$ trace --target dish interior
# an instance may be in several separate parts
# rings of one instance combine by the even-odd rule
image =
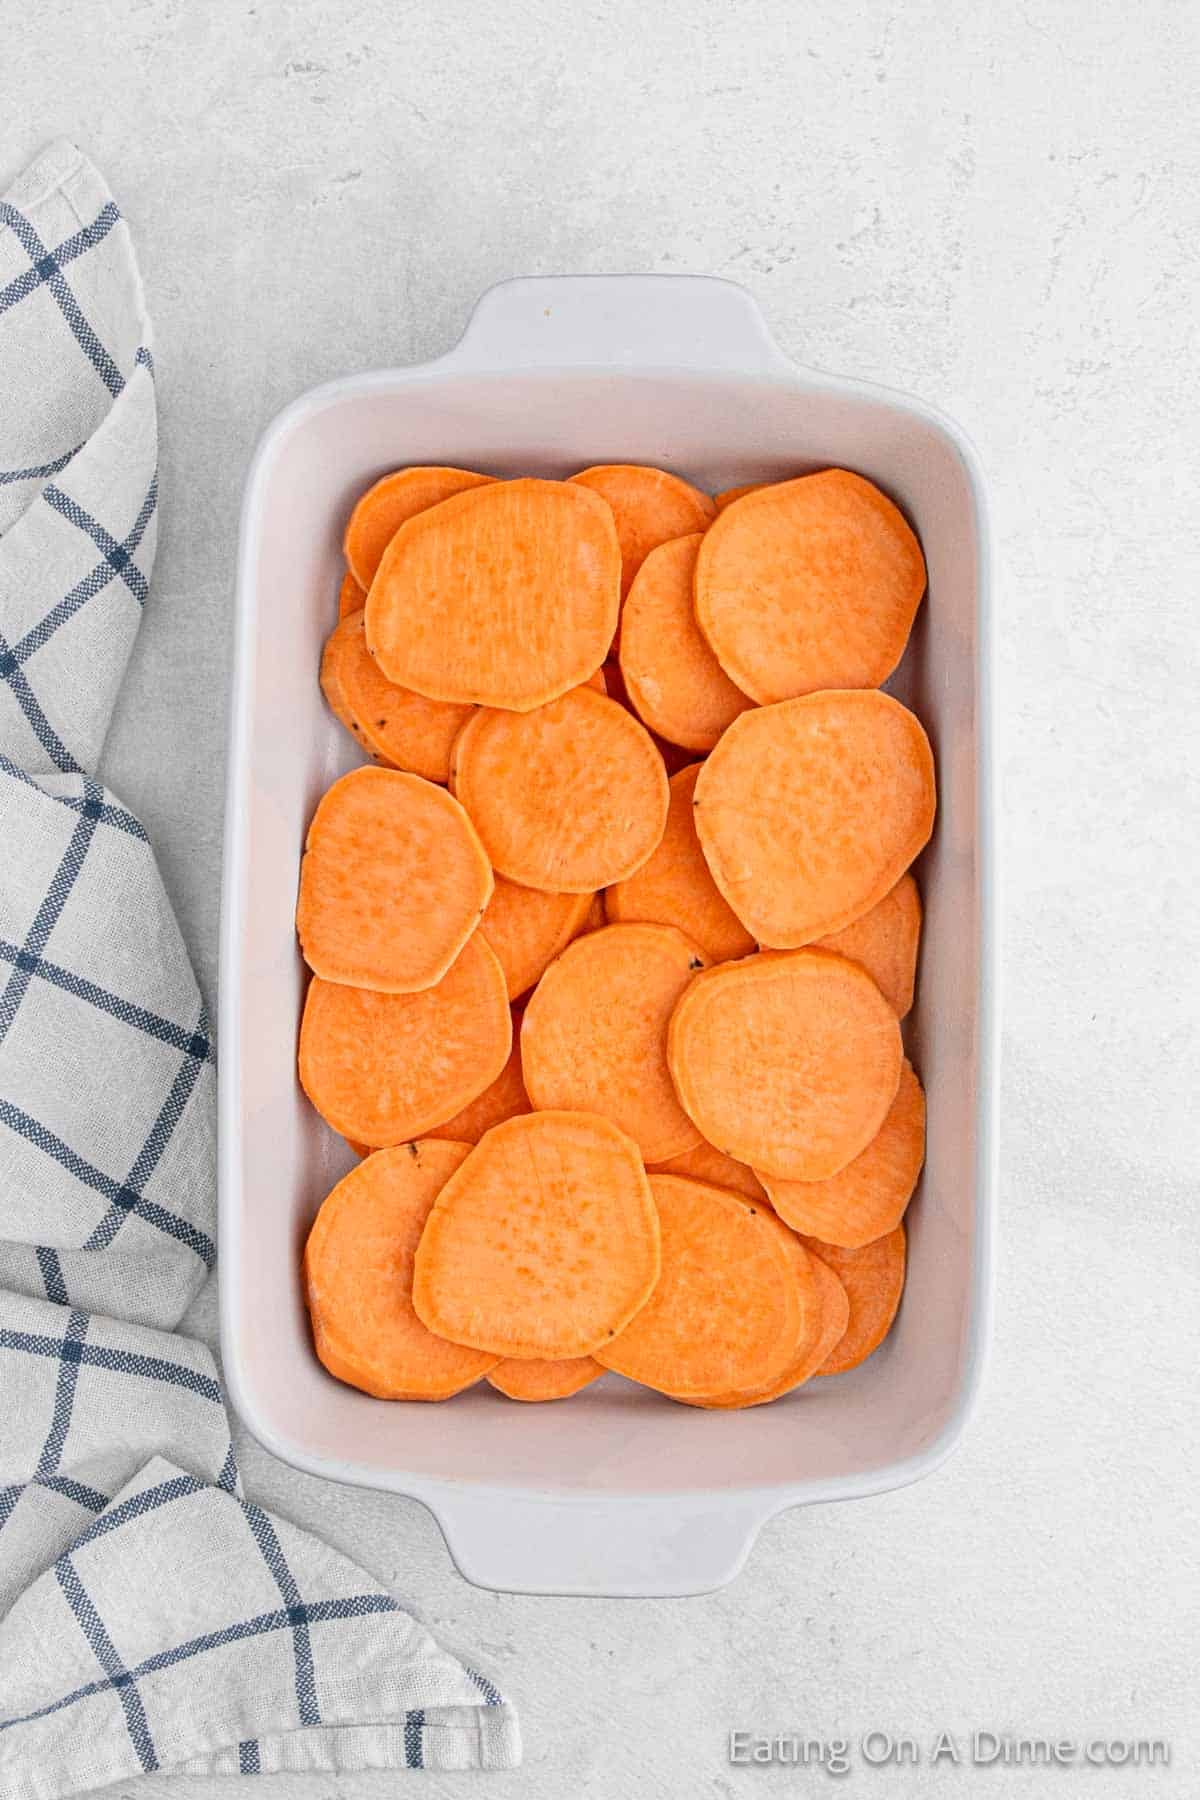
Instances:
[[[927,1454],[953,1426],[967,1382],[981,1228],[976,1189],[981,893],[977,809],[979,540],[970,476],[950,435],[902,401],[863,395],[820,379],[543,371],[491,376],[434,369],[367,378],[298,404],[269,433],[249,493],[241,595],[246,634],[235,702],[243,726],[229,897],[235,920],[222,1049],[237,1098],[224,1117],[226,1170],[222,1201],[227,1370],[242,1416],[270,1448],[305,1467],[417,1494],[424,1484],[479,1483],[555,1495],[631,1495],[785,1488],[794,1497],[880,1481],[886,1468]],[[816,1381],[772,1407],[715,1414],[675,1405],[610,1375],[562,1405],[516,1407],[484,1386],[441,1406],[380,1403],[332,1380],[313,1355],[298,1273],[303,1237],[321,1199],[354,1159],[308,1106],[296,1084],[294,1054],[305,977],[292,930],[298,865],[307,820],[325,787],[361,758],[324,705],[316,682],[322,644],[335,619],[342,524],[355,497],[384,471],[408,463],[450,463],[496,474],[560,477],[599,461],[639,461],[671,468],[709,491],[839,463],[867,474],[899,503],[921,534],[930,586],[893,691],[918,712],[933,741],[940,784],[936,837],[915,868],[926,911],[916,1002],[906,1038],[929,1099],[925,1174],[909,1213],[908,1283],[896,1326],[882,1348],[855,1372]]]

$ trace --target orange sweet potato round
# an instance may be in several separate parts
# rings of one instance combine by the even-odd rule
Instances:
[[[588,1111],[611,1120],[638,1144],[645,1161],[662,1161],[697,1144],[700,1135],[676,1097],[666,1057],[667,1026],[676,1003],[706,959],[696,946],[674,928],[649,924],[612,925],[574,940],[547,970],[527,1005],[520,1037],[523,1074],[529,1096],[536,1108]]]
[[[339,588],[338,603],[338,619],[344,618],[355,612],[363,610],[366,600],[366,592],[355,579],[352,573],[348,571],[343,575]]]
[[[498,957],[505,972],[510,1001],[518,998],[537,982],[548,965],[579,932],[595,896],[590,893],[555,893],[520,886],[502,876],[496,878],[492,895],[479,926]]]
[[[913,1004],[922,915],[919,891],[912,875],[906,873],[872,909],[839,931],[816,940],[818,946],[830,949],[863,965],[902,1019],[907,1015]]]
[[[310,967],[324,979],[388,993],[412,993],[440,982],[477,926],[492,892],[492,870],[470,820],[459,803],[437,786],[401,771],[362,767],[342,777],[323,795],[310,824],[301,869],[296,921],[302,951]]]
[[[345,530],[343,549],[351,571],[364,595],[369,589],[388,545],[402,523],[458,493],[492,482],[494,478],[455,468],[432,466],[413,466],[394,471],[373,484],[356,503]]]
[[[756,482],[731,487],[715,494],[713,498],[717,513],[722,513],[727,507],[748,494],[757,492],[773,484],[766,482]]]
[[[442,1189],[427,1222],[416,1257],[413,1296],[418,1317],[439,1336],[505,1357],[555,1360],[588,1356],[615,1337],[646,1302],[659,1275],[659,1223],[650,1188],[634,1143],[608,1121],[581,1112],[539,1112],[494,1126]]]
[[[794,1351],[784,1368],[764,1385],[693,1398],[688,1403],[709,1409],[732,1410],[768,1403],[799,1387],[822,1371],[825,1361],[844,1336],[849,1320],[849,1299],[844,1285],[825,1261],[812,1253],[791,1232],[789,1253],[799,1281],[813,1286],[813,1301],[805,1311]]]
[[[500,1362],[488,1373],[489,1384],[510,1399],[527,1402],[544,1402],[568,1397],[580,1391],[605,1373],[602,1366],[589,1357],[553,1360],[539,1359],[506,1359]]]
[[[725,674],[694,621],[691,580],[703,534],[698,533],[661,544],[647,555],[633,581],[622,610],[619,657],[626,692],[637,713],[652,731],[674,744],[693,750],[710,750],[733,719],[754,704]]]
[[[713,1186],[723,1187],[742,1196],[757,1205],[769,1205],[768,1196],[760,1180],[750,1167],[731,1158],[702,1139],[697,1145],[671,1158],[648,1167],[648,1173],[672,1174],[691,1178]]]
[[[499,1075],[474,1099],[430,1131],[429,1135],[468,1144],[476,1144],[492,1126],[510,1118],[533,1111],[522,1078],[518,1035],[520,1019],[514,1012],[512,1021],[513,1043],[507,1060]]]
[[[731,725],[703,767],[695,786],[694,811],[698,836],[717,887],[740,920],[763,946],[795,949],[844,928],[879,904],[932,834],[936,802],[933,756],[926,734],[914,714],[887,695],[868,689],[815,694],[746,712]]]
[[[697,623],[725,672],[740,690],[763,705],[830,688],[876,687],[890,675],[901,658],[925,587],[925,565],[917,539],[899,510],[870,481],[843,469],[829,469],[745,494],[720,513],[702,542],[694,576]]]
[[[701,847],[694,822],[693,801],[701,764],[690,764],[671,777],[668,817],[662,838],[650,858],[632,876],[609,887],[605,899],[606,914],[611,923],[642,921],[673,925],[695,941],[713,963],[750,954],[756,943],[716,887]]]
[[[877,1134],[897,1092],[903,1057],[899,1021],[863,969],[829,952],[809,949],[791,953],[760,954],[702,972],[687,986],[672,1016],[668,1032],[669,1065],[681,1103],[706,1140],[759,1172],[799,1180],[819,1180],[845,1167]]]
[[[476,931],[440,982],[416,994],[390,994],[314,979],[309,986],[300,1032],[299,1069],[301,1084],[311,1103],[333,1129],[357,1144],[383,1147],[427,1134],[481,1094],[500,1075],[511,1050],[511,1022],[503,973],[486,940]]]
[[[704,531],[715,516],[716,508],[711,498],[679,477],[659,469],[641,465],[615,464],[593,466],[570,478],[571,484],[585,486],[602,497],[613,511],[621,552],[621,594],[625,596],[648,553],[663,542],[692,533]]]
[[[367,596],[366,633],[368,646],[388,680],[433,699],[529,712],[587,681],[602,665],[618,620],[621,554],[611,511],[596,493],[569,483],[524,479],[473,488],[407,520],[392,537]]]
[[[304,1255],[305,1289],[318,1357],[336,1378],[382,1399],[442,1400],[471,1385],[496,1365],[495,1357],[436,1338],[418,1319],[411,1301],[413,1264],[417,1246],[437,1193],[470,1152],[466,1144],[420,1140],[374,1154],[343,1178],[325,1199],[309,1234]]]
[[[473,709],[425,698],[388,681],[367,649],[362,610],[344,617],[327,642],[322,661],[321,684],[332,709],[374,759],[440,784],[448,781],[452,743]]]
[[[859,1154],[840,1171],[824,1180],[795,1182],[766,1176],[763,1181],[776,1212],[791,1228],[829,1244],[852,1249],[862,1247],[891,1232],[900,1223],[916,1185],[924,1159],[925,1099],[921,1084],[910,1064],[905,1060],[896,1096],[878,1133]]]
[[[528,714],[482,708],[464,725],[454,749],[454,790],[471,818],[496,872],[519,885],[558,893],[587,893],[627,877],[648,860],[663,834],[669,799],[666,773],[657,750],[643,727],[614,701],[583,686]]]
[[[651,1296],[626,1328],[592,1353],[605,1367],[676,1398],[755,1387],[769,1381],[792,1359],[799,1330],[803,1298],[772,1216],[726,1190],[677,1176],[653,1175],[649,1178],[661,1229],[661,1276]]]
[[[593,895],[586,912],[574,936],[578,937],[602,928],[608,922],[603,894],[599,892]]]
[[[906,1266],[906,1233],[902,1224],[886,1235],[859,1249],[844,1249],[809,1238],[803,1239],[813,1255],[827,1264],[841,1280],[850,1302],[847,1329],[816,1372],[822,1375],[839,1374],[859,1365],[878,1348],[890,1330],[898,1311],[904,1285]]]

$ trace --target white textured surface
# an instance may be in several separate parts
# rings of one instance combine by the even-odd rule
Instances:
[[[143,0],[33,7],[0,0],[6,100],[0,124],[4,176],[60,131],[80,140],[107,174],[136,234],[155,322],[164,441],[163,534],[154,589],[105,773],[150,827],[210,994],[215,986],[223,718],[237,502],[247,455],[264,421],[304,386],[346,370],[430,356],[452,341],[480,289],[513,272],[685,268],[734,276],[755,292],[781,344],[800,359],[910,388],[946,406],[976,439],[991,477],[998,557],[1005,1034],[1002,1104],[1002,1252],[996,1353],[980,1419],[951,1465],[925,1485],[867,1503],[790,1515],[768,1527],[739,1582],[692,1602],[577,1602],[498,1597],[465,1586],[421,1508],[292,1475],[245,1446],[250,1491],[360,1557],[450,1642],[472,1647],[523,1707],[528,1763],[488,1790],[543,1800],[800,1792],[825,1778],[726,1766],[727,1728],[932,1732],[938,1728],[1173,1737],[1173,1767],[1140,1775],[992,1771],[991,1784],[1014,1798],[1061,1786],[1114,1794],[1195,1792],[1197,1621],[1195,1458],[1198,910],[1196,227],[1200,13],[1177,0],[1067,0],[951,10],[939,0],[812,7],[785,0],[508,0],[507,4],[263,0],[257,7]],[[857,1767],[840,1787],[855,1794],[974,1793],[984,1772]],[[288,1797],[383,1795],[387,1778],[290,1779]],[[232,1784],[156,1780],[136,1790],[206,1800]],[[480,1778],[429,1777],[424,1790],[448,1797],[477,1790]]]

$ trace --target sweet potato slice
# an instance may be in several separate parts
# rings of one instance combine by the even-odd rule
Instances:
[[[450,467],[414,466],[394,471],[372,485],[357,501],[345,529],[343,548],[350,570],[361,590],[368,591],[387,547],[398,528],[409,519],[459,493],[494,481],[492,477]]]
[[[586,913],[575,934],[577,937],[586,935],[602,928],[609,922],[607,918],[604,895],[599,892],[593,895]]]
[[[897,1093],[877,1135],[846,1167],[824,1180],[797,1182],[766,1176],[763,1181],[772,1204],[782,1219],[795,1230],[830,1244],[853,1249],[861,1248],[894,1230],[901,1220],[917,1183],[924,1158],[925,1126],[925,1098],[921,1084],[908,1061],[904,1062]]]
[[[618,464],[589,467],[569,479],[571,483],[586,487],[601,496],[612,510],[621,550],[621,595],[626,595],[642,563],[652,549],[671,539],[705,530],[717,514],[712,498],[678,477],[660,469],[639,465]]]
[[[339,588],[338,605],[338,618],[342,619],[364,608],[366,600],[366,591],[356,580],[352,573],[348,571],[343,575]]]
[[[827,689],[877,687],[893,672],[903,653],[927,579],[918,539],[898,509],[870,481],[843,469],[829,469],[747,494],[720,513],[702,542],[695,569],[696,621],[724,670],[737,687],[763,705]]]
[[[365,623],[368,646],[388,680],[433,699],[529,712],[587,681],[603,664],[616,624],[619,604],[620,553],[611,511],[599,496],[569,483],[524,479],[474,488],[406,521],[391,539],[368,594]]]
[[[619,660],[626,691],[639,716],[652,731],[673,743],[692,750],[710,750],[730,722],[754,703],[726,676],[696,624],[692,604],[692,578],[702,534],[697,533],[659,545],[645,557],[626,597],[621,616]]]
[[[348,634],[342,634],[342,620],[325,642],[320,668],[319,683],[326,702],[342,726],[355,737],[365,754],[373,754],[367,745],[359,722],[349,706],[342,683],[342,672],[346,660],[345,651]]]
[[[841,1373],[857,1366],[875,1351],[889,1332],[898,1310],[904,1286],[906,1263],[906,1233],[902,1223],[888,1234],[859,1249],[844,1249],[808,1237],[803,1240],[812,1253],[835,1272],[848,1294],[849,1318],[845,1332],[816,1371],[823,1376]]]
[[[906,873],[872,909],[841,930],[817,940],[819,947],[828,948],[860,964],[867,970],[902,1020],[913,1004],[922,915],[919,891],[912,875]]]
[[[713,1186],[723,1187],[762,1207],[769,1204],[765,1189],[752,1169],[730,1157],[701,1139],[699,1144],[667,1160],[647,1168],[649,1173],[672,1174],[691,1178]]]
[[[498,1077],[473,1100],[431,1131],[429,1135],[469,1144],[476,1144],[492,1126],[519,1115],[529,1113],[532,1109],[522,1078],[519,1041],[517,1036],[520,1020],[513,1014],[513,1043],[507,1060]]]
[[[543,1402],[568,1397],[580,1391],[606,1372],[591,1356],[566,1359],[505,1359],[489,1372],[489,1384],[511,1399],[528,1402]]]
[[[719,1393],[768,1383],[791,1359],[800,1328],[802,1295],[772,1217],[728,1191],[676,1176],[658,1174],[648,1177],[661,1229],[661,1275],[653,1292],[630,1325],[592,1353],[607,1368],[676,1398]]]
[[[671,777],[668,817],[662,838],[647,862],[632,876],[608,888],[605,898],[606,915],[612,923],[644,921],[676,926],[699,945],[710,961],[717,962],[745,956],[755,948],[755,941],[723,897],[714,882],[697,835],[693,813],[693,799],[701,765],[692,763]]]
[[[332,1128],[356,1143],[378,1147],[398,1144],[429,1132],[482,1093],[500,1075],[511,1050],[511,1023],[503,973],[487,942],[476,931],[439,984],[414,994],[390,994],[313,979],[309,987],[300,1031],[299,1072],[302,1087],[315,1108]]]
[[[547,970],[527,1005],[519,1039],[525,1085],[535,1108],[586,1111],[607,1118],[635,1140],[646,1162],[662,1161],[698,1144],[700,1134],[677,1100],[666,1058],[667,1026],[677,1002],[706,959],[696,945],[674,928],[652,924],[612,925],[573,941]]]
[[[826,951],[810,949],[787,954],[760,954],[701,972],[686,988],[672,1016],[668,1032],[668,1061],[681,1103],[706,1139],[759,1173],[815,1181],[838,1172],[865,1148],[881,1127],[898,1089],[903,1057],[899,1021],[869,976],[857,965]]]
[[[756,482],[731,487],[714,495],[714,505],[718,514],[723,512],[727,507],[748,494],[754,493],[774,484],[766,482]]]
[[[504,968],[510,1001],[516,999],[537,983],[547,966],[579,932],[594,896],[587,892],[563,894],[523,887],[501,876],[496,878],[493,892],[479,926]]]
[[[327,643],[322,661],[322,686],[333,708],[362,744],[376,760],[421,776],[430,782],[447,783],[453,742],[472,711],[470,707],[428,699],[387,681],[367,649],[362,610],[343,618]]]
[[[926,734],[915,716],[891,697],[868,689],[815,694],[746,712],[731,725],[702,768],[693,794],[696,829],[716,885],[740,920],[764,947],[796,948],[843,929],[879,904],[932,835],[936,801],[933,756]]]
[[[790,1255],[805,1254],[808,1278],[816,1285],[816,1303],[809,1310],[793,1356],[783,1370],[768,1383],[755,1388],[692,1399],[691,1404],[710,1409],[731,1410],[768,1403],[797,1388],[822,1371],[823,1364],[844,1335],[849,1321],[849,1301],[846,1289],[836,1274],[819,1256],[807,1253],[804,1246],[790,1234],[794,1247]]]
[[[334,1377],[380,1399],[442,1400],[473,1384],[495,1366],[494,1356],[436,1338],[418,1319],[411,1300],[413,1261],[428,1214],[441,1187],[470,1152],[466,1144],[420,1140],[377,1152],[343,1178],[326,1197],[310,1232],[303,1259],[305,1288],[318,1357]]]
[[[617,1335],[648,1299],[659,1274],[659,1229],[656,1208],[635,1144],[608,1121],[579,1112],[541,1112],[508,1121],[490,1130],[438,1195],[417,1251],[413,1295],[418,1316],[440,1336],[506,1357],[554,1360],[587,1356]]]
[[[450,967],[477,926],[493,890],[491,867],[468,816],[449,793],[411,774],[363,766],[336,781],[321,799],[309,828],[301,868],[296,927],[308,966],[327,980],[389,993],[411,993],[436,985]]]
[[[482,708],[467,722],[456,741],[454,755],[455,792],[470,816],[496,872],[523,886],[559,893],[588,893],[629,876],[646,862],[662,836],[668,808],[668,784],[661,758],[643,727],[615,702],[583,686],[528,714]]]
[[[447,784],[451,793],[457,795],[457,752],[462,733],[461,729],[456,735],[451,749]],[[601,669],[579,686],[595,691],[602,696],[607,696],[608,688],[605,670]],[[466,715],[464,723],[468,723],[479,711],[502,711],[506,709],[493,709],[471,707],[463,709]]]

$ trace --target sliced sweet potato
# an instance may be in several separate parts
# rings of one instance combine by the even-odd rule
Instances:
[[[795,1180],[819,1180],[845,1167],[877,1134],[897,1093],[903,1057],[899,1020],[861,967],[824,950],[809,949],[787,954],[760,954],[701,972],[684,990],[668,1029],[668,1060],[680,1102],[705,1138],[737,1160],[749,1163],[758,1172]]]
[[[898,509],[873,484],[848,470],[829,469],[747,494],[720,513],[702,542],[695,569],[695,604],[697,623],[725,672],[739,689],[763,705],[827,689],[877,687],[893,672],[903,653],[927,579],[918,539]]]
[[[373,755],[366,742],[359,722],[349,705],[342,683],[342,672],[346,659],[345,655],[346,635],[342,635],[340,623],[326,640],[320,667],[319,683],[324,697],[334,715],[347,731],[353,735],[364,753]]]
[[[605,690],[608,695],[629,710],[633,710],[625,689],[624,680],[620,669],[619,658],[614,650],[602,667],[605,683]]]
[[[692,750],[710,750],[730,722],[754,703],[727,677],[696,625],[692,602],[692,578],[702,534],[697,533],[659,545],[645,557],[626,597],[621,616],[619,660],[626,690],[639,716],[652,731],[673,743]]]
[[[348,571],[343,575],[339,588],[338,605],[338,618],[342,619],[363,609],[366,599],[366,591],[356,580],[352,573]]]
[[[607,694],[636,717],[636,710],[626,690],[619,663],[614,654],[603,666]],[[668,777],[693,760],[691,754],[682,747],[656,735],[652,731],[651,736],[662,757]]]
[[[718,514],[724,511],[727,507],[748,494],[754,493],[774,484],[766,482],[756,482],[735,486],[721,491],[714,495],[714,505]]]
[[[462,729],[456,735],[450,754],[449,769],[447,784],[451,793],[457,795],[457,750],[462,734]],[[584,688],[591,689],[603,696],[607,696],[608,688],[605,670],[601,668],[586,682],[579,685]],[[471,708],[465,708],[466,718],[464,724],[469,722],[478,712],[501,711],[506,709]]]
[[[652,924],[611,925],[573,941],[547,969],[527,1006],[519,1038],[525,1087],[535,1108],[586,1111],[609,1119],[637,1143],[646,1162],[662,1161],[698,1144],[700,1134],[677,1100],[666,1058],[667,1027],[676,1003],[706,959],[698,947],[673,927]]]
[[[674,1174],[728,1189],[759,1205],[770,1204],[763,1185],[750,1167],[733,1159],[702,1139],[696,1146],[649,1168],[648,1173]]]
[[[568,1397],[580,1391],[605,1373],[603,1367],[590,1357],[565,1359],[504,1359],[488,1375],[489,1384],[511,1399],[528,1402],[544,1402]]]
[[[586,935],[602,928],[609,922],[607,918],[604,895],[599,892],[593,895],[587,911],[575,934],[577,937]]]
[[[659,1226],[654,1202],[635,1144],[608,1121],[583,1113],[541,1112],[510,1120],[491,1129],[441,1191],[428,1220],[416,1257],[413,1296],[418,1315],[437,1335],[506,1357],[555,1360],[587,1356],[616,1336],[647,1301],[659,1274]]]
[[[717,514],[712,498],[676,476],[660,469],[640,465],[618,464],[593,466],[570,478],[570,482],[591,489],[607,502],[615,519],[621,554],[621,594],[626,595],[648,552],[670,539],[705,530]]]
[[[476,931],[439,984],[416,994],[390,994],[314,979],[309,986],[300,1032],[299,1076],[306,1095],[331,1128],[357,1143],[378,1147],[398,1144],[429,1132],[482,1093],[500,1075],[511,1049],[511,1023],[503,972],[487,941]]]
[[[668,808],[668,785],[662,760],[644,728],[617,703],[583,686],[528,714],[482,708],[463,727],[454,748],[454,790],[471,817],[496,872],[521,885],[557,893],[587,893],[627,877],[646,862],[662,836]]]
[[[504,968],[510,1001],[516,999],[537,983],[546,967],[579,932],[594,897],[591,893],[555,893],[520,886],[502,876],[496,878],[493,892],[479,926]]]
[[[844,1249],[808,1237],[803,1240],[813,1254],[832,1269],[848,1292],[849,1320],[843,1335],[816,1371],[822,1375],[831,1375],[855,1368],[876,1350],[888,1333],[898,1310],[904,1286],[906,1263],[906,1233],[902,1224],[886,1235],[859,1249]]]
[[[827,1263],[816,1255],[808,1254],[792,1233],[793,1256],[798,1252],[807,1256],[807,1272],[816,1289],[816,1303],[809,1310],[794,1353],[785,1368],[769,1382],[755,1388],[691,1399],[691,1404],[710,1409],[731,1410],[768,1403],[797,1388],[822,1371],[823,1364],[844,1335],[849,1321],[849,1300],[845,1287]]]
[[[620,582],[620,552],[611,511],[599,496],[570,483],[525,479],[473,488],[407,520],[391,539],[370,589],[365,612],[368,646],[388,680],[433,699],[529,712],[593,677],[603,663],[617,622]]]
[[[827,1243],[856,1250],[893,1231],[901,1220],[917,1183],[924,1158],[925,1126],[925,1098],[921,1084],[909,1063],[905,1060],[895,1098],[878,1133],[859,1154],[839,1172],[823,1180],[796,1182],[764,1176],[764,1185],[777,1214],[793,1229]]]
[[[913,1003],[922,914],[919,891],[912,875],[906,873],[872,909],[841,930],[815,941],[821,947],[828,948],[863,965],[902,1019],[908,1014]]]
[[[375,1153],[344,1177],[325,1199],[310,1232],[304,1255],[304,1280],[317,1354],[331,1375],[381,1399],[441,1400],[469,1387],[496,1365],[494,1356],[438,1339],[419,1321],[411,1300],[413,1261],[425,1222],[439,1190],[470,1152],[466,1144],[420,1140]]]
[[[413,466],[394,471],[372,485],[357,501],[345,530],[343,548],[351,572],[362,591],[369,590],[385,550],[401,524],[458,493],[493,482],[492,477],[454,468]]]
[[[795,948],[841,930],[879,904],[932,835],[936,801],[933,755],[917,717],[890,696],[868,689],[815,694],[746,712],[733,722],[702,768],[695,787],[694,812],[699,839],[717,887],[740,920],[764,947]]]
[[[726,1190],[676,1176],[659,1174],[648,1177],[661,1229],[661,1275],[653,1292],[630,1325],[592,1353],[606,1367],[654,1389],[678,1397],[719,1393],[767,1383],[791,1360],[799,1332],[804,1299],[772,1216]]]
[[[473,708],[425,698],[388,681],[367,649],[362,610],[343,618],[327,642],[322,661],[322,686],[335,712],[376,760],[421,776],[430,782],[447,783],[453,742]]]
[[[323,796],[310,823],[300,875],[297,929],[305,961],[323,979],[387,993],[411,993],[434,986],[445,974],[477,926],[493,890],[491,867],[466,812],[447,792],[411,774],[363,766],[340,778]]]
[[[476,1144],[492,1126],[512,1117],[531,1112],[532,1108],[522,1080],[519,1040],[519,1017],[514,1013],[512,1026],[513,1042],[507,1061],[497,1078],[473,1100],[431,1131],[429,1135],[469,1144]]]
[[[643,921],[674,925],[699,944],[711,963],[744,956],[755,948],[755,941],[723,897],[714,882],[697,835],[693,813],[693,799],[701,765],[692,763],[671,777],[668,815],[662,838],[649,859],[632,876],[611,886],[604,897],[607,916],[612,923]]]

